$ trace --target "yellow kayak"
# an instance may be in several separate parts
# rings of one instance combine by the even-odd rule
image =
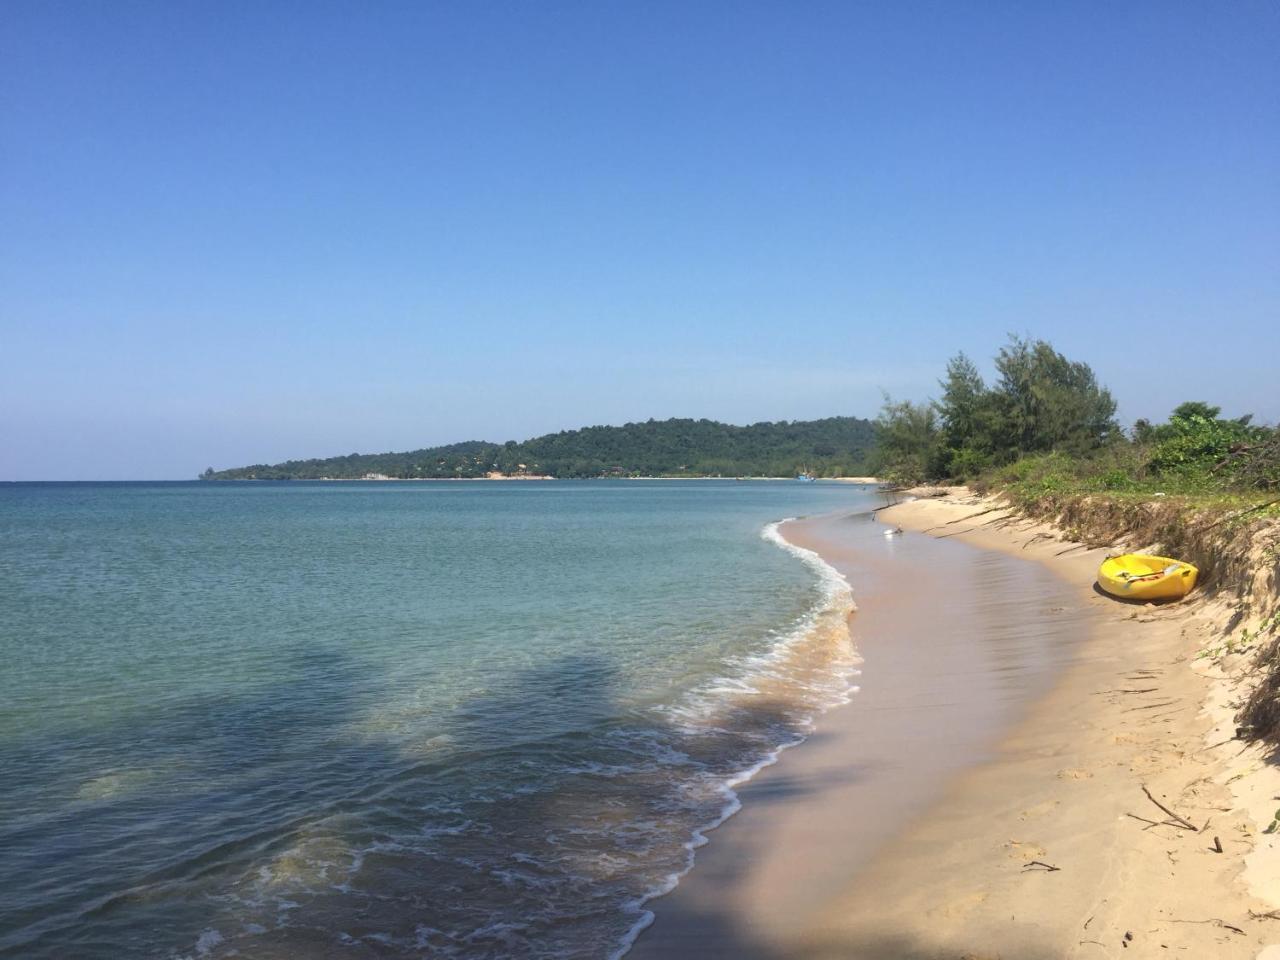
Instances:
[[[1124,599],[1149,600],[1178,599],[1184,596],[1194,587],[1199,569],[1190,563],[1166,557],[1130,554],[1105,559],[1099,568],[1097,579],[1099,586],[1108,593]]]

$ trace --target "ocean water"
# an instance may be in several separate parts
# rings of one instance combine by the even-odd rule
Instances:
[[[0,484],[0,956],[29,958],[618,957],[651,917],[644,904],[686,871],[707,830],[735,811],[734,785],[804,736],[817,712],[849,695],[858,662],[844,624],[852,603],[849,585],[814,556],[781,543],[773,524],[786,517],[875,507],[873,492],[837,483],[604,481],[500,483]]]

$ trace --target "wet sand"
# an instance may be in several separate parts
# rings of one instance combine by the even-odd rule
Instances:
[[[850,628],[863,663],[859,689],[850,702],[823,715],[813,736],[739,790],[744,809],[699,852],[696,866],[673,894],[656,903],[657,922],[641,939],[633,956],[762,956],[811,929],[823,904],[841,893],[888,840],[936,800],[952,777],[992,755],[1000,735],[1071,655],[1088,613],[1072,602],[1061,582],[1040,567],[1006,556],[913,533],[885,539],[885,525],[857,516],[791,522],[781,531],[791,543],[816,551],[854,585],[858,608]]]
[[[813,737],[740,789],[744,810],[716,832],[676,891],[652,904],[657,920],[637,943],[631,957],[852,958],[887,960],[1090,957],[1253,957],[1269,939],[1238,876],[1252,830],[1218,780],[1222,760],[1204,745],[1211,722],[1199,710],[1211,681],[1189,668],[1206,626],[1191,619],[1194,607],[1134,608],[1112,602],[1093,591],[1093,573],[1104,551],[1067,550],[1041,527],[988,525],[965,519],[988,504],[920,500],[880,514],[909,532],[890,540],[864,519],[826,518],[789,524],[782,531],[792,542],[815,550],[851,580],[859,606],[850,626],[864,662],[860,693],[822,717]],[[1142,787],[1195,823],[1195,832],[1169,825]]]

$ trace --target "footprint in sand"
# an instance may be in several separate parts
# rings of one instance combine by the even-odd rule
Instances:
[[[980,891],[975,891],[970,893],[947,901],[928,912],[930,916],[938,917],[955,918],[963,917],[969,914],[987,900],[987,894]]]
[[[1127,761],[1118,761],[1117,766],[1127,766],[1132,770],[1140,772],[1149,772],[1163,767],[1168,762],[1162,756],[1154,754],[1147,754],[1134,757]]]
[[[1112,742],[1117,745],[1124,744],[1142,744],[1150,742],[1149,738],[1137,736],[1132,734],[1117,734],[1112,736]]]
[[[1025,861],[1030,861],[1038,859],[1046,855],[1046,850],[1037,844],[1011,840],[1006,845],[1009,851],[1009,857],[1019,858]]]
[[[1080,780],[1089,779],[1093,777],[1092,773],[1086,770],[1069,768],[1058,771],[1056,776],[1060,780]]]
[[[1060,801],[1054,800],[1048,800],[1030,807],[1019,814],[1020,820],[1026,820],[1041,817],[1053,811],[1056,807],[1060,805]]]

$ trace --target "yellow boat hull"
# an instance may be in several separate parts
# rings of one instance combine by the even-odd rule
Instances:
[[[1128,554],[1105,559],[1098,570],[1097,582],[1104,591],[1119,598],[1137,600],[1159,600],[1180,599],[1194,587],[1198,574],[1198,568],[1191,564],[1171,558],[1145,555]]]

